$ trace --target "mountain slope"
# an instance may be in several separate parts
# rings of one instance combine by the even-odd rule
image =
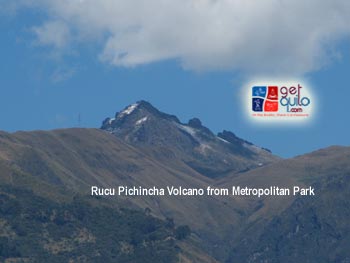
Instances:
[[[86,195],[90,195],[91,187],[95,185],[101,187],[133,186],[152,187],[180,186],[196,188],[201,187],[205,188],[211,181],[206,177],[201,175],[184,165],[178,165],[176,169],[167,166],[130,145],[129,145],[110,134],[97,129],[69,129],[53,131],[21,132],[12,134],[0,133],[0,142],[2,146],[0,163],[5,167],[0,172],[0,178],[5,182],[35,189],[40,192],[45,192],[44,185],[48,186],[49,192],[44,194],[54,195],[53,199],[58,198],[60,192],[68,191],[80,193]],[[155,215],[163,217],[171,216],[182,222],[193,221],[199,226],[208,225],[217,226],[221,224],[213,214],[226,211],[223,202],[217,199],[204,197],[204,203],[196,198],[174,197],[170,198],[164,197],[120,197],[112,199],[114,203],[129,203],[135,207],[150,207]],[[193,220],[201,216],[205,207],[210,208],[200,220]],[[232,210],[228,220],[235,218],[237,214]]]
[[[168,223],[159,220],[174,218],[177,225],[188,222],[193,217],[198,217],[202,210],[195,199],[183,205],[183,200],[170,200],[158,198],[90,198],[90,189],[93,184],[103,187],[116,187],[120,185],[138,185],[146,187],[153,185],[175,185],[186,184],[190,186],[204,185],[205,181],[195,179],[195,175],[189,175],[168,168],[106,132],[96,129],[70,129],[51,131],[19,132],[12,134],[0,132],[0,224],[4,227],[0,237],[0,259],[28,257],[29,262],[62,262],[70,259],[80,262],[113,262],[112,256],[122,262],[135,262],[135,256],[142,262],[147,258],[152,262],[161,262],[165,259],[176,262],[179,255],[184,259],[192,259],[201,258],[202,262],[216,262],[205,252],[191,242],[179,243],[172,236],[176,234],[172,229],[161,228]],[[149,244],[146,249],[120,237],[120,231],[128,231],[117,223],[124,220],[131,232],[123,237],[140,238],[142,244]],[[149,233],[142,237],[142,226],[147,222],[148,218],[157,224],[153,229],[160,232]],[[102,231],[114,233],[121,239],[109,241],[107,236],[100,236]],[[209,215],[206,220],[199,221],[197,227],[204,224],[218,225]],[[125,216],[118,217],[120,209],[126,207],[132,210]],[[208,200],[207,205],[220,208],[220,202]],[[40,240],[35,249],[29,241],[35,239]],[[133,253],[124,254],[125,246],[131,248]],[[109,246],[114,246],[116,250],[111,253],[107,251]],[[95,245],[104,242],[109,244],[103,248]],[[136,223],[133,214],[139,216],[140,221]],[[185,216],[190,210],[195,212],[189,217]],[[80,238],[80,234],[89,239],[86,242]],[[100,222],[104,227],[96,226],[92,223]],[[150,208],[146,215],[137,211],[143,211]],[[77,255],[85,255],[85,258],[77,258]],[[16,251],[15,244],[21,244]],[[59,227],[63,233],[56,232]],[[79,203],[81,197],[85,203]],[[91,217],[82,216],[90,213]],[[19,224],[25,229],[18,229]],[[107,230],[108,226],[114,229]]]
[[[250,235],[231,252],[231,258],[226,262],[235,262],[243,257],[247,258],[247,262],[340,262],[349,262],[350,258],[350,232],[348,223],[350,216],[350,172],[334,174],[322,179],[314,185],[319,193],[317,197],[299,197],[287,208],[281,214],[274,217],[271,220],[258,235]]]
[[[225,178],[218,184],[222,186],[239,185],[253,187],[267,187],[271,185],[277,185],[283,187],[291,187],[295,185],[303,187],[314,186],[316,196],[294,196],[279,198],[274,197],[248,198],[246,202],[251,202],[251,209],[245,224],[240,230],[240,234],[235,238],[231,240],[231,254],[227,262],[236,262],[243,258],[248,262],[349,262],[350,254],[348,248],[350,244],[350,231],[347,223],[350,215],[349,205],[350,195],[349,187],[350,179],[350,147],[338,147],[334,146],[291,159],[281,161],[269,166],[250,171],[238,177],[234,175]]]

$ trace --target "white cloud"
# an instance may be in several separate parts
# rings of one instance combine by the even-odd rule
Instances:
[[[334,49],[339,40],[349,37],[350,29],[350,0],[311,0],[307,1],[295,0],[267,0],[263,1],[235,0],[40,0],[31,0],[37,7],[44,8],[47,12],[49,20],[35,30],[39,42],[59,48],[65,45],[69,39],[69,32],[75,31],[75,40],[83,44],[89,41],[98,41],[104,43],[104,47],[100,54],[102,60],[117,66],[131,67],[168,59],[178,59],[184,68],[197,71],[208,70],[237,70],[252,74],[274,73],[281,74],[301,74],[319,69],[333,59]]]
[[[37,38],[37,43],[40,45],[46,45],[51,46],[55,48],[62,48],[66,46],[68,44],[70,36],[69,28],[66,24],[61,21],[48,21],[42,25],[33,27],[32,30],[36,36]]]

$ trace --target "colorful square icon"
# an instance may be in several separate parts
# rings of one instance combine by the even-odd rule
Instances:
[[[254,86],[252,89],[252,96],[255,97],[261,97],[265,98],[266,94],[267,88],[266,86]]]
[[[264,99],[258,98],[253,98],[252,101],[252,110],[256,112],[261,112],[263,111]]]
[[[277,112],[278,110],[278,102],[276,101],[270,101],[266,100],[264,106],[264,111],[267,112]]]
[[[268,86],[268,92],[267,99],[274,100],[278,100],[278,87],[276,86]]]

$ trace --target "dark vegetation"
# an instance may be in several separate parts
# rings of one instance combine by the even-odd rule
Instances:
[[[269,262],[273,263],[284,262],[313,262],[326,263],[330,262],[339,263],[345,263],[350,262],[350,233],[349,229],[350,209],[350,174],[336,173],[332,173],[314,184],[318,196],[312,197],[300,197],[296,199],[290,207],[278,216],[274,217],[260,232],[248,236],[233,249],[227,263],[236,262],[241,262],[242,257],[246,259],[244,262]]]
[[[180,250],[177,244],[177,240],[185,239],[190,233],[190,229],[186,226],[180,226],[176,228],[171,219],[163,221],[151,216],[149,211],[143,212],[126,209],[118,210],[102,206],[94,207],[88,201],[78,197],[69,203],[58,203],[36,196],[33,192],[6,186],[0,186],[0,263],[10,258],[15,258],[37,263],[44,262],[131,262],[135,263],[140,262],[144,263],[151,262],[165,262],[170,263],[178,261],[178,254]]]

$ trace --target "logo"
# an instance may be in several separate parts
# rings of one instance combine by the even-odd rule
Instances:
[[[251,85],[249,108],[250,116],[255,119],[268,120],[298,120],[310,118],[313,104],[312,97],[308,89],[303,85],[299,83],[272,83],[265,85]]]
[[[252,103],[253,111],[258,112],[277,112],[278,110],[278,86],[254,86],[252,89],[253,94]]]

